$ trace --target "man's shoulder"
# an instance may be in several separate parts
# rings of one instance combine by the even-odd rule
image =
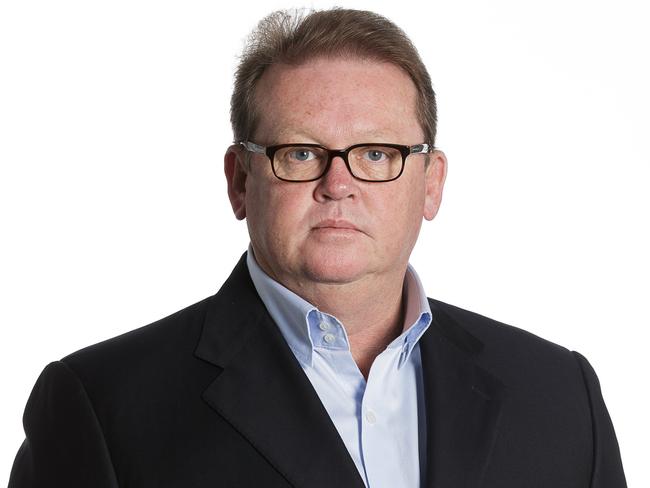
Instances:
[[[561,353],[569,351],[564,347],[521,328],[494,319],[441,301],[429,298],[433,313],[437,312],[443,314],[485,344],[494,345],[498,343],[514,344],[532,347],[540,347]]]
[[[159,381],[163,378],[175,377],[181,381],[180,375],[200,375],[201,370],[211,371],[215,363],[210,357],[206,358],[205,349],[220,351],[237,344],[237,339],[247,335],[239,325],[248,323],[258,318],[260,308],[246,267],[244,254],[217,293],[152,323],[79,350],[60,360],[86,384],[113,385],[144,382],[149,378]]]
[[[112,378],[134,376],[153,373],[166,365],[172,366],[192,355],[198,343],[210,302],[213,297],[208,297],[170,315],[144,326],[86,347],[68,355],[61,360],[82,379],[105,380]]]
[[[475,353],[475,360],[487,369],[501,376],[514,380],[519,377],[528,379],[537,375],[556,379],[570,371],[572,376],[580,371],[578,354],[565,347],[520,328],[437,300],[429,299],[434,316],[439,314],[442,323],[451,324],[442,327],[459,328],[471,339]]]

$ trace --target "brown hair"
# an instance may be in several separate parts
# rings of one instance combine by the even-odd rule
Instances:
[[[396,65],[409,75],[417,90],[417,116],[429,144],[435,145],[437,114],[435,95],[429,75],[415,47],[402,30],[392,22],[381,15],[369,11],[335,8],[330,10],[312,11],[305,15],[303,11],[276,11],[263,18],[254,31],[250,34],[236,70],[234,88],[231,100],[231,121],[235,141],[247,140],[253,136],[258,120],[255,101],[256,84],[270,65],[281,63],[297,65],[318,57],[354,57],[374,59]]]

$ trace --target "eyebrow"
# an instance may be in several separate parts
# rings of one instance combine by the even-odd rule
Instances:
[[[306,133],[299,130],[294,131],[290,128],[286,129],[280,129],[276,136],[272,138],[267,145],[276,145],[290,143],[313,143],[325,146],[324,142],[316,137],[311,136]],[[358,139],[350,144],[355,144],[361,142],[390,142],[399,139],[393,134],[389,136],[376,130],[371,130],[363,133]],[[291,137],[287,136],[291,133]]]
[[[290,129],[281,129],[276,136],[272,138],[269,145],[276,145],[284,143],[299,142],[311,142],[321,144],[317,138],[311,137],[305,133],[300,131],[294,131]],[[287,136],[292,133],[291,137]]]

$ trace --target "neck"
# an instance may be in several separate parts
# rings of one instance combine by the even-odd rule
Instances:
[[[289,289],[317,307],[321,311],[334,316],[344,325],[349,340],[351,353],[362,374],[367,378],[374,359],[402,332],[404,319],[403,289],[404,273],[385,279],[373,277],[351,283],[341,284],[305,283],[282,283]]]

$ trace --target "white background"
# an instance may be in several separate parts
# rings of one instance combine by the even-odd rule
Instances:
[[[296,3],[238,1],[219,6],[216,1],[7,1],[0,3],[0,304],[0,363],[2,394],[0,422],[0,485],[5,486],[13,458],[23,438],[21,414],[34,382],[46,364],[80,348],[153,321],[216,292],[247,245],[246,224],[233,219],[225,192],[221,158],[231,139],[228,114],[233,69],[245,36],[264,14]],[[650,94],[648,14],[642,1],[432,1],[391,1],[338,1],[338,5],[373,9],[390,17],[412,37],[430,71],[439,100],[439,146],[448,154],[450,169],[442,210],[434,222],[425,224],[412,260],[431,296],[518,326],[586,355],[597,371],[618,436],[630,487],[650,486],[647,464],[649,451],[647,330],[650,265],[648,254]],[[330,3],[316,2],[304,6],[325,7]]]

